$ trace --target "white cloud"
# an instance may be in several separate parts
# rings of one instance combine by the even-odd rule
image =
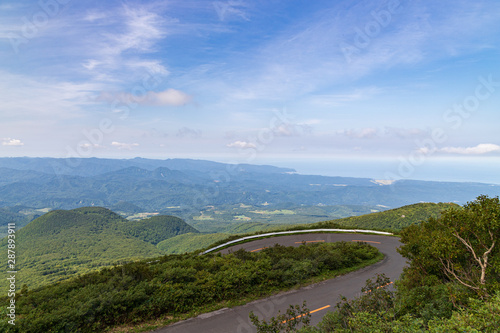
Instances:
[[[104,19],[106,18],[106,14],[102,12],[92,11],[90,12],[87,13],[87,14],[84,18],[85,21],[89,21],[92,22]]]
[[[150,92],[147,99],[150,104],[154,105],[177,106],[181,106],[186,104],[191,101],[191,96],[181,91],[174,89],[168,89],[161,92]]]
[[[242,1],[234,1],[228,0],[230,1],[215,1],[212,3],[220,21],[224,21],[234,17],[240,18],[244,20],[249,21],[248,17],[244,10],[238,8],[245,7],[246,2]]]
[[[305,134],[309,134],[312,132],[312,128],[310,125],[303,123],[293,124],[295,123],[285,123],[280,125],[273,128],[273,132],[276,136],[283,137],[296,137],[301,136]]]
[[[2,144],[4,146],[21,146],[25,145],[18,139],[7,138],[3,138],[2,141],[3,141]]]
[[[129,82],[136,79],[142,79],[145,74],[162,75],[167,76],[169,72],[160,60],[142,57],[141,54],[153,53],[157,51],[157,43],[167,35],[166,25],[171,21],[147,6],[135,6],[123,5],[122,8],[101,12],[90,12],[80,18],[82,25],[82,35],[87,36],[78,47],[83,47],[81,51],[82,57],[78,64],[85,68],[84,75],[92,75],[95,80],[102,82]],[[80,32],[77,27],[73,33]],[[99,33],[88,33],[96,30]]]
[[[45,123],[58,120],[62,118],[71,118],[81,113],[82,106],[95,104],[91,100],[90,96],[96,92],[102,90],[103,86],[95,83],[77,83],[56,81],[48,78],[38,78],[36,79],[20,75],[16,75],[0,70],[0,90],[3,94],[0,94],[0,121],[6,118],[32,119],[38,118],[44,121]]]
[[[341,106],[352,102],[369,99],[375,95],[381,93],[382,89],[375,87],[370,87],[366,88],[358,89],[350,93],[342,94],[320,95],[313,95],[311,98],[311,103],[319,106],[328,107],[332,107]]]
[[[179,129],[176,135],[177,137],[182,138],[188,137],[191,138],[200,138],[202,134],[202,131],[198,129],[193,129],[186,127],[182,127],[184,128]]]
[[[386,10],[387,2],[363,0],[351,5],[348,1],[337,2],[333,5],[294,23],[280,33],[268,39],[268,44],[262,44],[252,53],[248,52],[249,59],[242,58],[240,63],[248,62],[259,66],[241,66],[239,72],[232,69],[227,76],[234,78],[234,85],[229,84],[225,88],[234,99],[279,99],[294,98],[309,93],[324,92],[334,84],[346,84],[379,70],[410,64],[447,58],[451,53],[458,55],[477,51],[492,43],[498,30],[498,4],[490,9],[492,4],[472,4],[468,2],[416,2],[405,2],[401,4],[388,25],[380,28],[380,32],[371,37],[363,46],[356,46],[357,50],[350,63],[339,46],[343,43],[354,45],[358,31],[365,29],[372,23],[377,23],[371,13]],[[363,94],[334,94],[317,95],[312,98],[315,103],[327,106],[336,106],[364,98]]]
[[[92,144],[88,142],[84,143],[83,143],[79,145],[80,147],[85,149],[94,148],[105,148],[104,146],[97,144]]]
[[[137,143],[122,143],[114,141],[114,142],[111,143],[112,146],[117,148],[120,149],[130,150],[135,147],[136,147],[140,145]]]
[[[104,101],[110,103],[121,103],[125,104],[136,103],[140,105],[163,106],[180,106],[188,104],[192,100],[191,96],[179,90],[173,89],[167,89],[167,90],[158,92],[150,91],[144,94],[135,94],[123,92],[118,93],[102,92],[97,99],[99,101]]]
[[[385,133],[384,134],[389,136],[396,137],[400,139],[404,139],[418,137],[426,135],[430,135],[429,131],[421,130],[423,129],[413,128],[405,128],[389,127],[385,127],[384,131]]]
[[[135,7],[133,8],[125,5],[122,12],[125,25],[124,33],[114,34],[105,34],[109,42],[108,47],[105,51],[109,54],[119,54],[131,49],[142,51],[144,52],[151,51],[154,42],[164,37],[166,32],[161,28],[163,20],[161,16],[154,12],[148,11],[144,8]]]
[[[364,139],[369,139],[378,136],[378,130],[375,128],[363,128],[361,129],[352,129],[340,131],[339,134],[344,135],[351,138]]]
[[[500,150],[500,146],[495,144],[480,144],[474,147],[444,147],[440,149],[439,148],[439,152],[456,154],[471,155],[476,155],[485,154],[493,152],[499,152]]]
[[[235,141],[235,142],[228,144],[227,147],[232,148],[238,148],[242,149],[249,148],[256,148],[256,146],[255,144],[243,141]]]

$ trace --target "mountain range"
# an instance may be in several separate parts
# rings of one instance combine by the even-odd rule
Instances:
[[[209,207],[227,207],[245,205],[251,206],[254,213],[266,207],[266,213],[285,208],[329,207],[338,206],[346,215],[312,216],[316,214],[289,216],[293,223],[313,222],[352,215],[342,207],[348,206],[365,207],[359,213],[395,208],[419,202],[453,202],[462,205],[480,195],[500,196],[500,185],[479,183],[403,180],[388,182],[366,178],[334,177],[297,174],[294,169],[262,165],[238,164],[227,164],[202,160],[176,159],[157,160],[140,158],[125,159],[71,158],[0,158],[0,234],[4,236],[7,223],[16,222],[21,227],[49,210],[95,206],[106,207],[126,216],[142,213],[173,215],[183,218],[199,230],[212,232],[210,226],[220,217],[226,216],[231,221],[248,219],[249,215],[228,214],[235,208],[227,208],[224,215],[218,214],[216,209],[210,212],[216,215],[208,217],[202,212]],[[267,223],[274,216],[257,214],[270,217],[259,221]]]
[[[386,183],[367,178],[333,177],[297,174],[294,169],[242,164],[236,165],[198,160],[178,159],[156,160],[139,158],[131,159],[100,159],[94,158],[82,159],[26,158],[0,158],[0,207],[23,205],[35,208],[69,209],[91,205],[109,207],[125,201],[145,210],[160,212],[169,206],[188,206],[196,209],[208,205],[232,204],[239,203],[255,205],[291,203],[301,205],[381,205],[393,208],[418,202],[454,202],[460,204],[472,200],[480,194],[495,196],[500,194],[500,185],[493,184],[402,180]]]

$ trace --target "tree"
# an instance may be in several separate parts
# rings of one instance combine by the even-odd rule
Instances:
[[[438,219],[430,219],[418,226],[412,226],[402,231],[401,240],[405,245],[399,249],[401,254],[412,261],[406,275],[414,275],[423,279],[431,275],[437,276],[444,282],[449,281],[458,283],[475,292],[481,298],[488,297],[491,291],[499,286],[500,280],[500,261],[498,257],[500,232],[500,203],[498,197],[490,198],[486,196],[479,196],[475,201],[467,203],[463,208],[452,208],[443,212]]]
[[[277,317],[272,317],[268,322],[263,319],[262,322],[253,312],[250,312],[249,317],[251,321],[257,328],[257,333],[277,333],[284,332],[288,333],[292,332],[296,332],[300,324],[309,325],[310,321],[311,315],[305,301],[304,301],[301,308],[299,305],[290,305],[286,312],[282,315],[280,311]]]
[[[339,296],[342,300],[335,305],[336,311],[328,313],[323,319],[322,323],[319,326],[321,332],[331,332],[335,331],[346,332],[356,331],[353,326],[353,321],[360,315],[370,317],[370,321],[385,322],[390,321],[393,317],[394,296],[393,291],[388,288],[391,284],[390,279],[384,274],[377,274],[375,278],[366,280],[366,284],[361,290],[363,295],[357,298],[350,300],[343,296]]]

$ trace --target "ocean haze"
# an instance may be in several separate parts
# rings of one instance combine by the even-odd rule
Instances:
[[[349,177],[355,177],[377,179],[407,179],[429,181],[460,182],[476,182],[496,184],[500,184],[500,176],[498,172],[500,165],[500,157],[489,157],[473,159],[451,158],[435,158],[429,159],[420,165],[413,166],[409,161],[403,158],[340,158],[324,157],[326,158],[314,158],[265,160],[266,164],[292,168],[301,174]]]

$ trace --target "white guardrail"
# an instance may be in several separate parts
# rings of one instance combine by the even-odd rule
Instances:
[[[275,232],[244,237],[222,244],[207,250],[201,253],[201,255],[206,254],[213,251],[224,247],[228,245],[232,244],[251,239],[272,236],[288,234],[301,233],[306,233],[329,232],[334,232],[357,233],[371,233],[385,235],[393,235],[392,233],[386,232],[369,230],[351,229],[310,229],[308,230],[297,230],[291,231]]]

